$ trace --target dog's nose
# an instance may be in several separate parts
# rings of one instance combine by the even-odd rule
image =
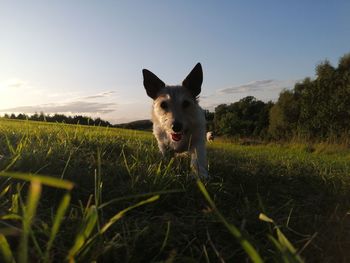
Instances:
[[[175,132],[180,132],[182,129],[182,124],[179,122],[175,121],[172,126],[172,130]]]

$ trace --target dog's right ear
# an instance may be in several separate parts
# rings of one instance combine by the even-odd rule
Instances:
[[[142,70],[143,76],[143,83],[147,93],[147,95],[153,99],[156,99],[160,90],[165,87],[165,83],[161,80],[154,74],[150,71],[146,69],[144,69]]]

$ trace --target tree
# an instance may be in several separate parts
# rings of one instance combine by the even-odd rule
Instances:
[[[206,121],[207,129],[209,131],[213,131],[215,129],[214,124],[214,117],[215,113],[213,112],[208,111],[210,110],[204,110],[205,117]]]
[[[276,104],[271,108],[270,115],[270,120],[269,133],[277,139],[282,138],[286,139],[297,134],[315,140],[324,140],[341,137],[345,135],[350,135],[350,53],[340,58],[339,63],[337,68],[333,67],[327,59],[315,67],[316,79],[305,78],[302,82],[296,84],[293,90],[289,91],[283,91],[280,95]]]
[[[267,104],[259,100],[252,96],[248,96],[236,102],[229,105],[223,104],[220,105],[215,108],[214,123],[216,133],[220,135],[234,136],[245,137],[261,137],[266,135],[267,128],[269,123],[269,110],[272,105],[272,101]]]
[[[299,104],[293,91],[285,90],[280,93],[278,100],[275,105],[271,107],[269,120],[270,120],[268,131],[272,136],[273,138],[278,139],[284,139],[292,137],[294,132],[296,131],[299,115],[300,113]]]

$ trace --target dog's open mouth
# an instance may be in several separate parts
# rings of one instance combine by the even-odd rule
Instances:
[[[182,133],[171,133],[171,137],[173,141],[177,141],[176,142],[181,140],[182,138]]]

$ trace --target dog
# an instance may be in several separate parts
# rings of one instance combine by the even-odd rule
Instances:
[[[208,176],[206,154],[206,122],[204,112],[198,103],[198,97],[200,93],[203,80],[203,73],[201,64],[199,62],[192,70],[187,77],[183,80],[182,85],[172,86],[167,85],[154,74],[150,71],[146,69],[142,69],[144,87],[148,96],[153,99],[152,113],[153,133],[158,143],[159,149],[163,156],[169,153],[177,155],[185,152],[189,152],[191,156],[191,167],[200,177],[207,178]]]
[[[207,141],[209,142],[213,142],[214,140],[214,133],[212,131],[208,131],[206,134]]]

